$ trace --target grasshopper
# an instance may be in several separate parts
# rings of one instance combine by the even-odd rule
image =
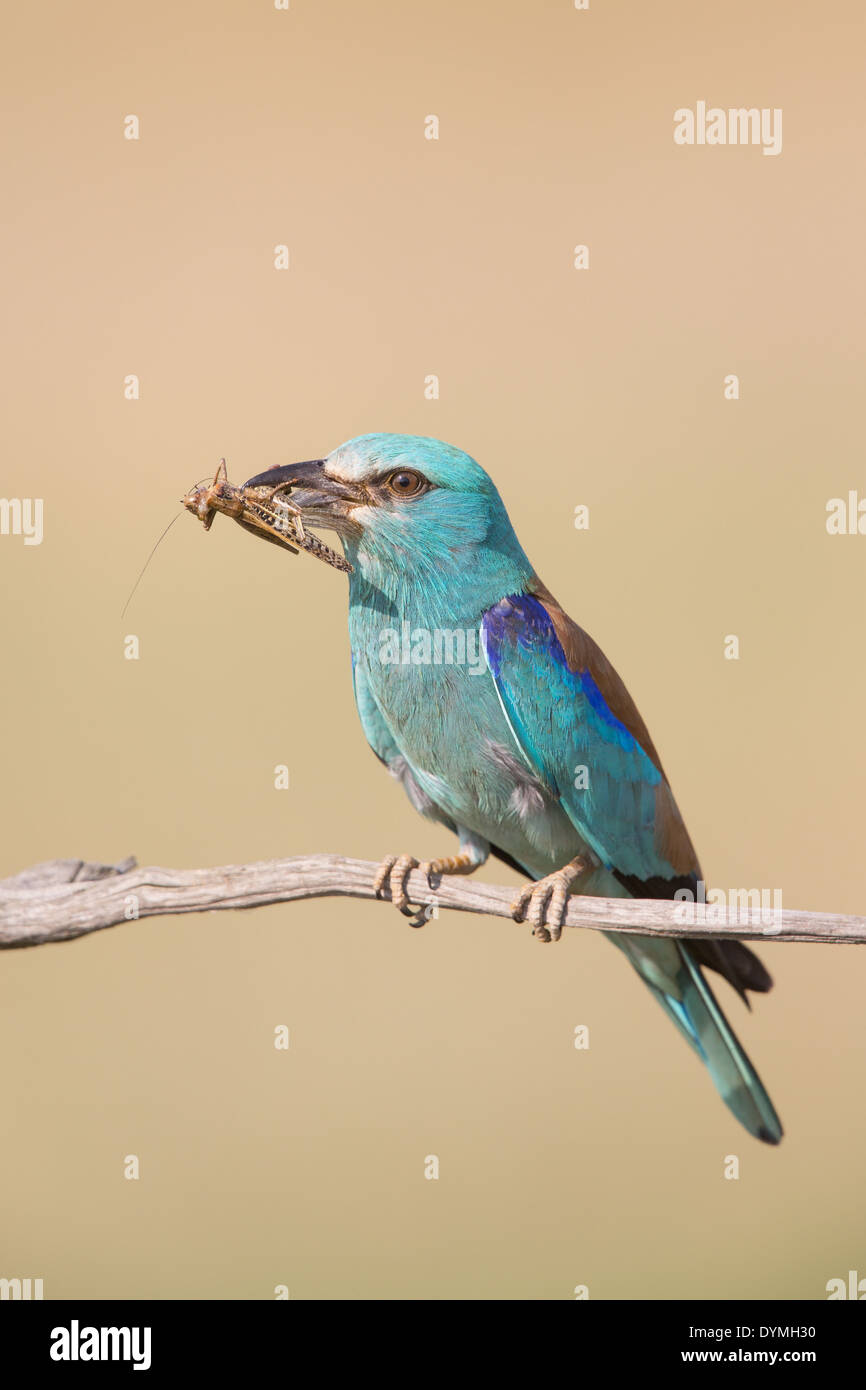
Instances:
[[[266,487],[247,488],[234,486],[228,482],[225,462],[222,458],[211,485],[197,485],[181,500],[185,508],[202,520],[205,530],[209,530],[217,511],[227,515],[253,534],[289,550],[293,555],[302,549],[342,572],[351,572],[353,567],[346,559],[304,528],[301,512],[287,497],[278,495],[285,484],[270,489]]]

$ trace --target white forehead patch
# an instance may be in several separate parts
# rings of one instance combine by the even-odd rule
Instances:
[[[329,454],[325,461],[326,471],[332,476],[347,482],[362,482],[378,475],[382,468],[382,463],[377,455],[358,451],[350,445],[343,445]]]

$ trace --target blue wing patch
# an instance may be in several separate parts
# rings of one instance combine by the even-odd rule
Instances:
[[[543,605],[531,595],[513,595],[502,600],[483,614],[482,635],[487,663],[516,742],[526,762],[551,789],[580,833],[607,868],[642,879],[675,877],[675,870],[656,847],[656,789],[663,780],[661,772],[625,725],[611,711],[589,670],[571,671],[550,617]]]

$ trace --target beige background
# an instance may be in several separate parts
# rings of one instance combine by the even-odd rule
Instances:
[[[44,544],[2,536],[6,796],[0,873],[58,854],[190,866],[328,849],[377,859],[387,850],[446,851],[450,836],[420,822],[366,748],[351,701],[343,576],[254,542],[220,519],[208,537],[184,515],[167,535],[121,624],[120,610],[146,554],[185,490],[226,455],[235,481],[271,464],[316,456],[369,429],[433,434],[464,447],[492,472],[542,577],[617,663],[652,729],[712,883],[782,888],[787,906],[864,913],[863,581],[866,539],[825,534],[826,500],[866,486],[862,465],[863,285],[863,16],[859,3],[630,3],[399,3],[199,3],[18,8],[4,43],[4,495],[45,498]],[[866,951],[777,944],[764,950],[778,987],[749,1017],[726,990],[723,1000],[782,1113],[788,1136],[777,1152],[754,1143],[728,1116],[698,1064],[611,946],[587,934],[541,949],[523,928],[451,915],[415,933],[383,905],[322,902],[250,913],[136,922],[81,942],[5,955],[0,963],[2,1082],[0,1275],[44,1277],[46,1296],[270,1298],[280,1282],[297,1298],[568,1298],[579,1282],[595,1297],[822,1297],[827,1279],[866,1269],[863,1175],[866,1158]],[[673,111],[697,102],[784,108],[783,153],[674,146]],[[591,271],[572,270],[575,243],[590,244]],[[727,372],[741,376],[740,402],[722,399]],[[725,634],[740,636],[740,662],[722,660]],[[576,1023],[591,1027],[590,1052],[571,1047]],[[590,505],[590,532],[573,530],[575,504]],[[424,401],[425,374],[440,374],[441,400]],[[273,270],[273,247],[290,245],[291,270]],[[141,660],[123,660],[124,634],[139,635]],[[141,376],[141,400],[123,400],[126,374]],[[277,762],[290,765],[291,790],[273,790]],[[141,1181],[122,1178],[127,1153],[140,1156]],[[127,113],[142,121],[137,144],[121,137]],[[726,1154],[740,1155],[740,1181],[723,1180]],[[271,1044],[278,1023],[292,1029],[287,1055]],[[440,1156],[440,1181],[423,1180],[426,1154]],[[428,113],[441,118],[439,143],[422,138]]]

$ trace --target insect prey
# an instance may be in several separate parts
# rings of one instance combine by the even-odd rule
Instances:
[[[288,485],[282,484],[274,488],[234,486],[228,481],[225,460],[221,459],[211,485],[196,485],[182,500],[183,506],[201,521],[208,531],[217,512],[222,512],[250,532],[295,554],[303,550],[342,572],[352,572],[352,565],[304,527],[301,512],[281,491]]]

